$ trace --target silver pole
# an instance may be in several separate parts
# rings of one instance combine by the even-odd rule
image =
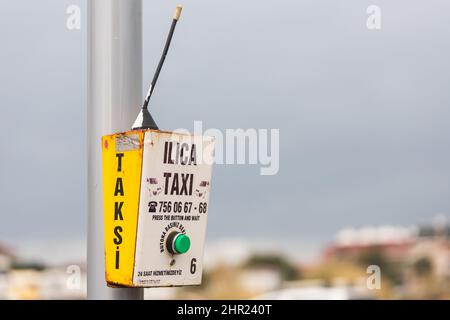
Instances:
[[[143,299],[143,289],[108,288],[105,282],[103,224],[103,206],[102,183],[101,154],[101,135],[129,130],[142,103],[142,0],[89,0],[88,5],[88,67],[87,110],[88,200],[87,279],[88,299]]]

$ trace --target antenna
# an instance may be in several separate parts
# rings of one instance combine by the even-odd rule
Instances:
[[[141,110],[139,114],[132,127],[133,130],[146,129],[158,129],[157,125],[150,114],[148,110],[148,105],[163,65],[168,52],[175,28],[178,21],[180,17],[182,9],[182,5],[177,5],[167,39],[164,47],[163,52],[154,75]]]

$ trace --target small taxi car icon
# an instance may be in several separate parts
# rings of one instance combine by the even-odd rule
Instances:
[[[158,184],[158,182],[156,178],[147,178],[146,180],[148,184],[148,187],[147,187],[150,193],[150,196],[156,196],[160,194],[162,190],[162,189]]]
[[[195,194],[199,197],[203,199],[205,198],[209,190],[209,188],[210,182],[208,181],[202,180],[204,181],[201,181],[198,188],[196,189],[195,190]]]

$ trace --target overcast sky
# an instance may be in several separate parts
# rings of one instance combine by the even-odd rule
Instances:
[[[203,120],[204,128],[280,128],[280,172],[274,176],[260,176],[258,166],[215,166],[209,216],[208,237],[290,237],[323,239],[331,236],[341,227],[386,224],[408,225],[428,221],[437,214],[449,215],[450,209],[450,58],[450,3],[445,0],[347,1],[324,0],[245,0],[183,0],[184,10],[152,102],[152,113],[160,128],[169,130],[182,127],[193,130],[193,120]],[[16,239],[84,239],[86,232],[86,2],[73,0],[0,0],[0,87],[1,123],[0,194],[1,204],[0,241],[12,242]],[[162,49],[176,1],[144,1],[144,92],[151,79]],[[72,3],[82,8],[82,30],[70,31],[66,28],[66,9]],[[382,29],[377,31],[368,30],[366,8],[373,3],[382,9]]]

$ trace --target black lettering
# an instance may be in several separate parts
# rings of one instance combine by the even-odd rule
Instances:
[[[115,202],[115,209],[114,220],[123,220],[122,211],[122,207],[124,202]]]
[[[122,244],[122,237],[121,233],[123,230],[121,226],[116,226],[114,229],[114,235],[116,236],[113,240],[114,244],[118,245]]]
[[[197,165],[197,158],[196,145],[194,144],[191,145],[187,143],[182,143],[176,142],[175,150],[173,150],[174,146],[173,147],[174,142],[170,142],[166,141],[164,147],[163,164],[170,164],[193,165]]]
[[[116,253],[115,268],[115,269],[119,269],[120,265],[119,263],[120,261],[120,252],[117,248]]]
[[[180,150],[179,143],[177,142],[175,153],[175,163],[179,164],[177,163],[179,163],[180,154],[179,156]]]
[[[122,171],[122,159],[124,155],[124,153],[117,153],[116,155],[118,162],[117,171],[120,172]]]
[[[173,143],[171,142],[169,142],[168,157],[168,162],[166,163],[173,164],[174,164],[174,162],[172,158],[172,147]]]
[[[120,177],[118,177],[116,181],[116,185],[115,189],[114,196],[117,196],[119,194],[122,196],[124,196],[123,185],[122,178]]]
[[[171,177],[171,173],[169,173],[165,172],[163,175],[165,178],[165,192],[166,196],[168,194],[169,178]]]
[[[167,151],[168,144],[167,140],[164,145],[164,156],[163,163],[165,163],[166,165],[167,161],[167,157],[168,149]]]
[[[189,165],[190,164],[197,165],[196,158],[196,146],[197,145],[193,144],[191,150],[191,156]]]
[[[179,195],[179,186],[178,177],[178,173],[174,173],[173,181],[172,182],[171,195],[175,194],[174,193],[174,191],[176,195]]]
[[[190,174],[181,174],[182,183],[181,192],[180,190],[180,195],[186,194],[187,196],[188,192],[187,186],[188,184],[188,180],[190,176]]]
[[[187,152],[189,147],[187,143],[183,143],[180,148],[180,161],[182,165],[186,165],[187,164],[189,160],[189,156],[188,155],[184,156],[184,151],[186,150]]]

